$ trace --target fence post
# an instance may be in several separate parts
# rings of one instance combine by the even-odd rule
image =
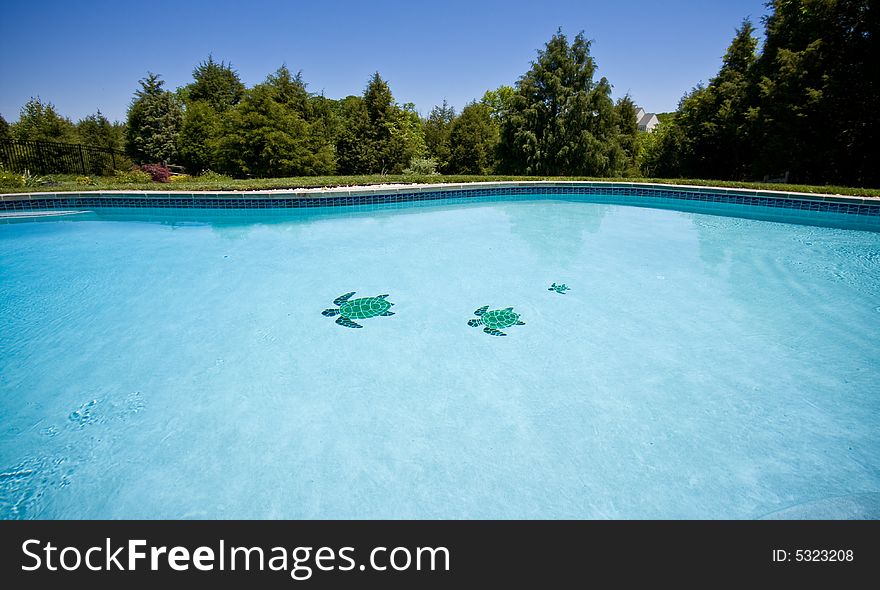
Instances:
[[[39,156],[40,167],[39,174],[46,174],[45,170],[47,169],[44,146],[42,142],[38,142],[37,145],[37,149]]]

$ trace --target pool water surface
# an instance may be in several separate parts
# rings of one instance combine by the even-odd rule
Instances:
[[[572,200],[519,198],[508,202],[437,203],[417,208],[285,211],[248,215],[219,211],[100,211],[0,225],[0,518],[27,518],[879,518],[880,501],[880,233]],[[374,297],[358,314],[350,302]]]

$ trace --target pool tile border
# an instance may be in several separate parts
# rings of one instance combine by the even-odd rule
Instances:
[[[657,197],[676,200],[764,207],[769,209],[832,213],[863,216],[880,219],[880,198],[788,192],[662,184],[562,181],[513,182],[390,186],[258,191],[188,192],[153,191],[102,191],[67,193],[32,193],[0,195],[0,212],[11,212],[107,208],[259,209],[338,207],[512,195],[624,197],[645,198]]]

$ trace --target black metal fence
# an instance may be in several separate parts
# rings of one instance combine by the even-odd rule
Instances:
[[[28,171],[33,174],[65,174],[104,175],[110,173],[123,163],[124,153],[116,150],[85,145],[39,141],[0,140],[0,164],[7,169],[16,172]]]

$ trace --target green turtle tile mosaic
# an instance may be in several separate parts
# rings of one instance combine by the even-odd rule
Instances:
[[[521,315],[517,313],[510,307],[499,310],[488,310],[488,305],[478,308],[474,313],[479,319],[472,319],[468,321],[468,325],[472,327],[478,327],[483,326],[483,331],[488,334],[494,336],[505,336],[508,335],[500,330],[505,329],[515,325],[525,325],[525,322],[520,320]]]
[[[390,295],[386,294],[371,297],[350,299],[356,292],[349,292],[337,298],[332,302],[339,307],[326,309],[321,313],[325,316],[330,317],[339,316],[335,322],[342,326],[350,328],[362,328],[363,326],[352,320],[356,319],[361,320],[381,316],[390,316],[395,314],[389,310],[393,304],[385,299]]]

